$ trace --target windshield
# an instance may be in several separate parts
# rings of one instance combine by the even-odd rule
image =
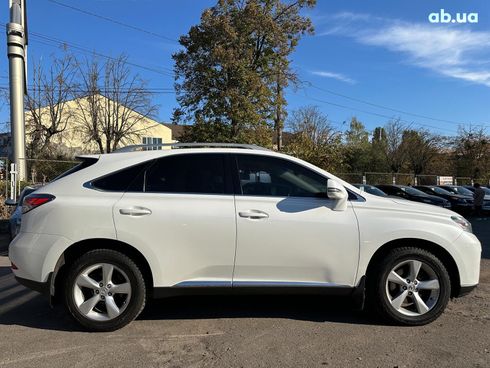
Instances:
[[[427,194],[417,189],[410,187],[401,187],[400,189],[405,192],[411,195],[418,196],[427,196]]]
[[[453,187],[456,192],[461,195],[472,196],[473,194],[473,192],[463,187]]]
[[[444,189],[436,187],[434,187],[432,188],[435,193],[443,195],[451,195],[453,194],[448,191]]]
[[[360,190],[370,194],[382,197],[386,197],[387,195],[387,194],[378,188],[374,186],[368,185],[358,185],[358,187]]]

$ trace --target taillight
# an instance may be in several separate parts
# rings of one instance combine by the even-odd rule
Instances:
[[[25,197],[22,206],[22,212],[23,214],[28,212],[37,207],[38,207],[55,199],[55,196],[48,194],[38,194],[34,193]]]

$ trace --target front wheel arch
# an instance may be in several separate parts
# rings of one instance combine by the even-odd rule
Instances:
[[[393,240],[385,244],[378,249],[371,258],[366,271],[367,280],[369,280],[370,276],[378,263],[382,259],[392,250],[396,248],[407,247],[407,246],[421,248],[435,255],[443,264],[449,273],[451,284],[451,297],[457,297],[460,293],[461,288],[459,271],[455,261],[448,251],[437,244],[426,240],[414,238],[405,238],[403,239],[399,239]]]

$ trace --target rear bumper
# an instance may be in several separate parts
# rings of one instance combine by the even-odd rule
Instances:
[[[19,277],[15,277],[18,283],[32,290],[40,293],[44,295],[49,296],[50,294],[50,290],[52,274],[53,273],[49,274],[48,279],[46,282],[40,282],[27,279]]]
[[[15,276],[22,279],[31,280],[38,283],[46,283],[50,274],[55,271],[57,263],[64,251],[71,243],[69,240],[61,236],[46,234],[40,234],[20,232],[11,243],[9,247],[9,259],[18,267],[13,271]]]

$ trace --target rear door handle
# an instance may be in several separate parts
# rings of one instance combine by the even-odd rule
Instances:
[[[269,217],[270,216],[266,213],[262,211],[256,210],[251,210],[247,211],[239,212],[239,216],[243,218],[258,219],[264,219]]]
[[[149,215],[153,212],[150,209],[142,207],[131,207],[129,208],[121,208],[119,211],[120,214],[123,215],[138,217],[141,216]]]

